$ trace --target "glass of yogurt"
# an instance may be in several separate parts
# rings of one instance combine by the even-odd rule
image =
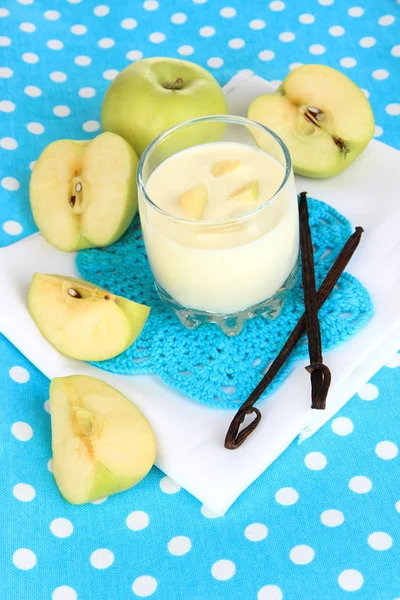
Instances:
[[[140,218],[145,246],[159,296],[171,306],[184,326],[193,329],[206,322],[217,323],[226,335],[238,335],[247,319],[258,316],[270,319],[278,317],[287,293],[296,280],[299,250],[298,205],[290,156],[284,143],[269,129],[257,122],[234,116],[213,116],[194,119],[167,130],[148,146],[140,160],[137,173]]]

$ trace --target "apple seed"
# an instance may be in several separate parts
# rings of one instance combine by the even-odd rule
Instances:
[[[344,153],[345,155],[346,156],[349,151],[344,140],[337,136],[333,135],[332,138],[334,142],[340,150],[340,151]]]
[[[69,203],[72,208],[75,206],[76,198],[76,196],[71,196]]]
[[[77,183],[75,187],[76,192],[79,193],[82,189],[82,185],[81,183]]]
[[[73,288],[69,288],[68,290],[68,294],[72,297],[74,298],[81,299],[82,297],[78,291]]]

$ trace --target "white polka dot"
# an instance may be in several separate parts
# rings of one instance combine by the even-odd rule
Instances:
[[[243,39],[239,38],[233,38],[235,39],[231,39],[228,43],[229,47],[233,49],[240,49],[244,47],[245,46],[245,42]]]
[[[133,531],[139,531],[144,529],[148,526],[149,522],[149,518],[147,513],[139,510],[140,511],[135,511],[130,513],[126,519],[126,523],[127,527]]]
[[[51,41],[50,39],[47,43],[48,48],[52,50],[60,50],[64,47],[63,43],[59,40],[53,39]]]
[[[329,509],[322,512],[320,518],[323,524],[329,527],[335,527],[341,525],[344,521],[344,516],[342,512],[336,509]]]
[[[210,37],[214,35],[216,31],[214,30],[216,29],[210,26],[205,26],[200,29],[199,32],[202,37]]]
[[[383,134],[383,130],[381,126],[376,125],[374,131],[374,137],[379,137]]]
[[[98,121],[94,120],[88,120],[90,121],[86,121],[82,126],[83,130],[87,132],[94,132],[100,129],[100,124]]]
[[[15,438],[21,441],[28,441],[32,438],[33,434],[33,430],[29,424],[25,422],[16,422],[11,426],[11,431]]]
[[[40,88],[36,86],[26,86],[24,90],[25,94],[31,97],[37,97],[41,96],[42,92]]]
[[[81,24],[76,24],[71,27],[70,30],[74,35],[82,35],[87,33],[87,27]]]
[[[137,27],[137,22],[135,19],[131,18],[125,18],[121,23],[121,27],[125,29],[129,30],[133,29]]]
[[[368,99],[370,96],[370,92],[368,90],[361,88],[360,88],[361,90]]]
[[[296,564],[300,565],[304,565],[310,563],[313,559],[315,555],[314,550],[310,546],[306,545],[298,545],[293,548],[290,552],[290,559]]]
[[[106,5],[99,5],[95,7],[93,11],[96,17],[103,17],[109,14],[110,10],[110,8]]]
[[[91,64],[92,60],[89,56],[84,55],[80,55],[80,56],[75,57],[74,61],[76,65],[81,66],[87,66]]]
[[[258,54],[258,58],[263,61],[270,61],[274,59],[275,58],[275,54],[273,51],[269,50],[263,50]]]
[[[12,235],[19,235],[21,234],[23,229],[20,223],[10,220],[6,221],[3,225],[3,229],[7,234]]]
[[[393,24],[395,20],[394,16],[390,15],[384,15],[386,16],[382,16],[378,21],[379,24],[383,26],[387,26]]]
[[[320,452],[312,452],[307,454],[304,460],[305,464],[309,469],[314,470],[321,470],[326,467],[327,463],[327,459],[326,459],[325,455]]]
[[[9,137],[5,137],[1,139],[0,140],[0,145],[3,149],[8,150],[12,150],[17,149],[18,145],[17,141],[13,138]]]
[[[223,17],[226,18],[234,18],[237,12],[235,8],[231,7],[225,7],[221,9],[219,14]]]
[[[51,412],[51,408],[50,401],[49,399],[45,401],[43,405],[45,411],[50,414]]]
[[[159,3],[155,0],[146,0],[143,4],[143,8],[148,11],[153,11],[158,9],[159,7]]]
[[[271,2],[270,2],[269,6],[270,10],[275,11],[281,11],[285,9],[285,3],[279,0],[275,0]]]
[[[212,566],[211,573],[214,578],[220,581],[225,581],[230,579],[234,576],[236,569],[235,564],[229,560],[223,559],[215,562]]]
[[[400,103],[394,103],[387,105],[385,109],[388,114],[394,116],[396,116],[400,114]]]
[[[56,116],[61,117],[66,117],[70,115],[71,111],[69,107],[65,105],[58,105],[53,108],[53,112]]]
[[[395,507],[398,513],[399,512],[400,514],[400,500],[396,502]]]
[[[79,88],[78,94],[83,98],[90,98],[96,95],[96,90],[93,88],[89,87],[85,87],[80,89]]]
[[[156,590],[157,586],[157,582],[155,578],[149,575],[144,575],[135,579],[132,586],[132,589],[136,596],[141,597],[148,597],[152,595]]]
[[[279,34],[279,40],[283,42],[291,42],[295,39],[295,35],[291,32],[283,32]]]
[[[328,6],[333,4],[334,2],[334,0],[318,0],[319,4],[324,6]]]
[[[74,4],[78,4],[83,0],[67,0],[69,3]]]
[[[34,488],[29,484],[23,483],[19,483],[14,486],[13,490],[13,494],[16,499],[23,502],[27,502],[31,501],[35,498],[36,492]]]
[[[357,7],[351,7],[348,11],[349,16],[357,18],[357,17],[361,17],[364,13],[364,9],[360,7],[356,6]]]
[[[274,497],[279,504],[287,506],[295,504],[299,500],[299,496],[298,492],[294,489],[290,487],[280,488]]]
[[[214,519],[212,518],[217,518],[220,516],[213,512],[207,507],[203,504],[201,508],[201,514],[207,518],[209,518]]]
[[[335,434],[342,436],[346,436],[353,432],[354,427],[353,423],[350,418],[344,417],[339,417],[334,419],[331,426]]]
[[[400,45],[394,45],[391,51],[392,56],[396,57],[400,57]]]
[[[67,77],[68,76],[64,73],[59,71],[55,71],[50,74],[50,79],[55,82],[58,83],[62,83],[66,81]]]
[[[0,47],[3,47],[11,45],[11,40],[9,37],[5,36],[0,36]]]
[[[192,545],[191,541],[188,537],[184,536],[177,536],[173,538],[168,542],[168,549],[171,554],[177,556],[181,556],[187,554],[190,550]]]
[[[93,567],[97,569],[104,569],[108,568],[113,564],[114,560],[114,556],[113,552],[108,549],[102,548],[96,550],[91,554],[90,558],[90,562]]]
[[[36,30],[36,26],[33,24],[28,22],[24,22],[20,24],[20,30],[26,33],[31,33],[35,31]]]
[[[30,380],[30,376],[28,370],[22,367],[18,366],[14,366],[10,368],[9,373],[10,378],[14,381],[21,384],[25,383]]]
[[[400,353],[396,353],[390,360],[386,362],[385,366],[389,368],[395,368],[400,367]],[[399,113],[400,111],[400,104],[399,106]]]
[[[174,494],[180,491],[181,487],[168,477],[166,476],[160,480],[160,487],[163,492],[169,494]]]
[[[382,441],[377,444],[375,451],[378,457],[385,460],[389,460],[393,459],[397,456],[398,452],[398,448],[396,444],[390,441]]]
[[[143,57],[143,53],[141,51],[135,50],[131,50],[126,54],[126,58],[132,61],[136,61],[139,60]]]
[[[103,72],[103,78],[107,80],[112,80],[118,75],[119,71],[115,69],[109,69]]]
[[[199,4],[203,4],[207,2],[207,0],[193,0],[194,3]]]
[[[254,19],[249,23],[249,27],[254,30],[261,30],[265,28],[266,24],[264,20],[258,19]]]
[[[370,534],[368,538],[368,543],[373,550],[381,551],[388,550],[392,546],[393,542],[392,537],[388,534],[384,532],[375,532]]]
[[[16,108],[14,103],[8,100],[4,100],[0,101],[0,111],[10,113],[8,112],[13,112],[15,109]]]
[[[266,585],[258,591],[257,600],[283,600],[283,594],[281,590],[278,586],[272,585]]]
[[[303,63],[297,62],[293,63],[292,62],[289,66],[289,70],[291,71],[303,65]]]
[[[111,38],[104,38],[100,40],[99,39],[98,45],[100,48],[107,49],[112,47],[115,45],[115,41]]]
[[[106,497],[99,498],[95,500],[92,501],[91,504],[96,505],[102,504],[108,500],[108,496],[104,496]]]
[[[358,392],[358,397],[359,395],[360,399],[368,401],[373,400],[377,398],[379,394],[379,391],[376,385],[370,383],[366,383]]]
[[[384,80],[388,78],[390,74],[389,73],[387,70],[383,69],[377,69],[372,72],[373,79],[374,78],[378,80]]]
[[[364,37],[359,40],[359,45],[364,48],[369,48],[373,47],[376,43],[376,39],[372,37],[366,36],[368,37]]]
[[[9,191],[15,191],[19,189],[20,185],[17,179],[16,179],[12,177],[4,177],[1,181],[1,183],[2,187],[3,187]]]
[[[52,10],[48,10],[44,13],[44,17],[48,20],[50,20],[54,21],[59,19],[61,15],[60,14],[58,11]]]
[[[70,536],[73,532],[73,525],[68,519],[62,518],[57,518],[52,521],[50,525],[50,529],[54,536],[61,538],[65,538]]]
[[[223,59],[219,57],[212,57],[206,61],[208,66],[213,68],[217,68],[221,67],[224,63]]]
[[[300,14],[299,19],[300,23],[305,24],[310,24],[314,23],[315,19],[316,18],[312,15],[313,14],[305,13],[301,15]]]
[[[14,552],[13,557],[13,562],[16,567],[21,570],[29,570],[36,566],[37,560],[35,553],[31,550],[26,548],[20,548]]]
[[[31,161],[29,164],[30,171],[31,170],[33,170],[34,166],[36,162],[37,161]]]
[[[22,54],[22,58],[24,62],[31,64],[35,64],[35,63],[39,62],[39,58],[37,54],[30,52],[26,52]]]
[[[0,78],[9,78],[13,76],[13,70],[8,67],[0,67]]]
[[[52,600],[77,600],[78,597],[76,592],[72,587],[68,586],[61,586],[56,588],[53,592],[52,596]]]
[[[165,41],[166,37],[162,32],[155,32],[150,34],[149,39],[152,43],[161,43]]]
[[[347,569],[340,574],[338,578],[338,582],[340,587],[347,591],[357,591],[362,587],[363,583],[363,577],[361,573],[356,570],[352,569]]]
[[[268,533],[268,528],[264,524],[260,523],[255,523],[248,525],[245,529],[244,534],[246,538],[250,541],[255,542],[261,541],[267,537]]]
[[[341,26],[336,25],[329,28],[329,34],[335,37],[339,37],[345,34],[345,29]]]
[[[194,49],[193,46],[187,45],[183,45],[178,48],[178,53],[184,56],[188,56],[194,53]]]
[[[10,14],[8,9],[2,8],[0,8],[0,16],[1,18],[6,17]]]
[[[324,54],[326,50],[324,46],[320,44],[312,44],[309,48],[309,52],[314,55],[320,55]]]
[[[356,476],[351,478],[349,482],[349,487],[352,491],[356,493],[363,494],[368,493],[372,488],[372,483],[370,479],[364,476]]]
[[[54,472],[53,471],[53,459],[51,458],[47,463],[47,467],[50,473]]]
[[[44,126],[41,124],[36,122],[32,122],[27,124],[27,128],[30,133],[37,135],[43,134],[45,130]]]

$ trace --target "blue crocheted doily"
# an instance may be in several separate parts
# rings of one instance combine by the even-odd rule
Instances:
[[[275,321],[267,322],[260,317],[247,321],[240,336],[228,338],[213,324],[202,325],[195,331],[186,330],[171,311],[159,298],[155,289],[142,238],[139,219],[136,218],[124,236],[109,248],[82,250],[77,257],[77,267],[82,277],[114,293],[151,307],[149,319],[139,339],[123,353],[112,359],[92,364],[103,369],[120,374],[156,374],[170,386],[199,402],[218,408],[235,408],[247,398],[281,348],[304,309],[300,276],[287,298],[280,315]],[[319,312],[324,351],[334,348],[349,339],[369,320],[373,313],[372,302],[366,289],[351,275],[344,273],[327,301]],[[310,222],[314,246],[316,278],[320,284],[352,230],[347,219],[323,202],[309,199]],[[307,340],[302,339],[281,371],[263,397],[273,393],[289,374],[295,361],[308,357]]]

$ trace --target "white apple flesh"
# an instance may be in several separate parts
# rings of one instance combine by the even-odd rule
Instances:
[[[131,488],[144,478],[154,463],[156,452],[155,438],[149,423],[137,407],[116,389],[102,381],[88,376],[76,375],[67,377],[54,378],[50,385],[50,398],[53,464],[53,474],[60,492],[67,501],[74,504],[83,504]]]
[[[40,331],[49,343],[60,352],[72,358],[88,361],[102,361],[118,355],[130,346],[140,334],[145,324],[150,311],[148,307],[113,294],[88,282],[63,276],[35,273],[29,290],[28,303],[30,313]]]
[[[285,143],[291,155],[294,170],[297,174],[317,178],[326,178],[337,175],[351,164],[366,147],[374,133],[374,118],[370,104],[361,89],[345,75],[335,69],[322,65],[305,65],[295,69],[289,73],[276,93],[261,96],[254,100],[249,109],[248,116],[272,129]],[[267,151],[270,138],[263,134],[255,135],[258,145]]]
[[[30,181],[30,199],[34,220],[41,233],[49,243],[63,251],[75,251],[85,248],[106,246],[113,243],[124,233],[130,224],[137,210],[136,171],[138,157],[128,143],[121,137],[112,133],[102,133],[91,141],[58,140],[46,147],[35,164]]]

